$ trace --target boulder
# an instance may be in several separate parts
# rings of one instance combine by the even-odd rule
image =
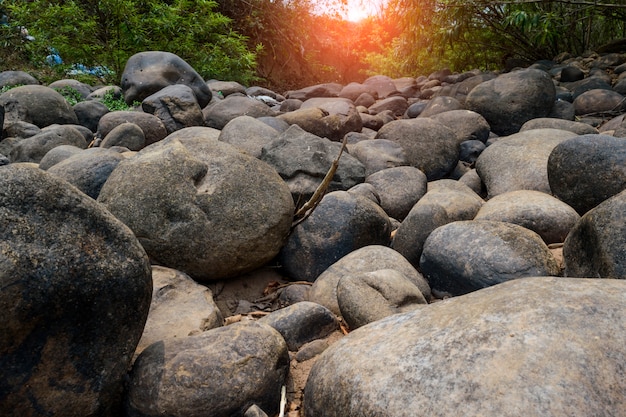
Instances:
[[[222,95],[224,98],[232,94],[246,94],[246,88],[238,82],[234,81],[227,81],[211,80],[206,83],[214,95]]]
[[[298,90],[289,91],[284,95],[288,99],[295,99],[305,101],[311,98],[328,97],[337,97],[341,91],[343,87],[340,83],[324,83],[303,88]]]
[[[431,290],[427,281],[404,257],[394,250],[386,246],[376,245],[369,245],[356,250],[344,256],[325,270],[314,282],[309,292],[309,300],[323,305],[337,315],[341,315],[337,297],[337,287],[340,280],[344,277],[353,276],[383,270],[395,270],[417,287],[426,300],[431,300]]]
[[[393,141],[401,145],[405,152],[409,164],[425,173],[429,181],[442,178],[453,170],[458,161],[459,147],[455,133],[444,125],[429,118],[417,118],[392,121],[383,126],[376,135],[376,139],[385,139]]]
[[[39,168],[43,170],[47,170],[51,167],[70,157],[79,153],[83,152],[84,149],[76,146],[70,145],[61,145],[52,149],[46,153],[39,163]]]
[[[626,279],[626,226],[624,220],[624,214],[626,210],[626,190],[606,200],[586,213],[574,226],[564,242],[563,251],[565,266],[565,275],[571,277],[608,278]]]
[[[293,229],[279,255],[279,262],[282,266],[286,275],[296,280],[313,281],[330,266],[342,257],[355,250],[368,245],[385,245],[389,243],[391,230],[390,220],[382,208],[369,199],[343,191],[335,191],[325,195],[313,212]]]
[[[394,141],[383,139],[375,140],[364,140],[352,145],[348,145],[349,153],[358,160],[365,166],[365,175],[368,176],[383,169],[409,165],[406,156],[405,152],[401,145]]]
[[[319,304],[307,301],[302,301],[280,309],[273,312],[259,319],[260,323],[266,324],[277,330],[283,337],[290,351],[296,351],[305,344],[314,340],[323,338],[327,336],[338,328],[339,324],[334,314],[325,307]]]
[[[20,164],[0,166],[0,307],[4,313],[0,326],[0,362],[2,366],[2,378],[0,384],[0,414],[8,416],[31,416],[52,415],[75,416],[119,416],[125,376],[148,314],[152,284],[148,257],[132,232],[100,205],[67,183],[37,168]]]
[[[187,128],[176,132],[163,141],[145,148],[134,156],[121,162],[102,188],[98,201],[133,230],[153,260],[158,264],[180,270],[201,281],[233,277],[262,266],[274,257],[282,246],[290,229],[294,207],[289,190],[277,173],[268,165],[239,151],[230,145],[203,135],[205,128]]]
[[[156,342],[169,339],[179,339],[196,335],[211,329],[222,326],[224,321],[222,314],[213,299],[213,295],[210,289],[197,283],[187,275],[180,271],[165,267],[154,265],[152,269],[153,286],[152,299],[148,316],[143,333],[135,351],[135,356],[139,355],[144,349]]]
[[[371,272],[366,272],[343,276],[339,280],[337,287],[337,299],[341,314],[345,321],[352,330],[391,315],[414,310],[427,303],[419,288],[400,272],[394,269],[384,269]]]
[[[536,129],[556,129],[569,131],[578,134],[576,135],[593,134],[597,134],[599,130],[588,124],[571,120],[566,120],[555,118],[538,118],[530,120],[522,125],[520,132]]]
[[[460,415],[472,417],[533,416],[622,416],[626,406],[626,382],[622,369],[626,356],[624,343],[626,314],[623,307],[626,283],[618,280],[593,280],[544,277],[515,280],[399,315],[395,315],[360,328],[329,347],[316,361],[309,375],[305,389],[303,408],[306,416],[344,417],[373,416],[401,417],[417,413],[435,417]]]
[[[393,95],[398,94],[397,88],[395,84],[391,78],[387,76],[381,75],[375,75],[366,79],[363,83],[364,85],[372,90],[376,93],[375,97],[379,99],[384,99]]]
[[[10,89],[0,95],[0,106],[4,107],[5,115],[5,121],[24,121],[35,125],[41,128],[54,124],[77,124],[78,120],[72,108],[62,95],[55,90],[46,86],[36,85],[25,85]]]
[[[522,226],[537,233],[543,239],[546,244],[559,243],[563,242],[580,217],[574,209],[565,203],[549,194],[531,190],[518,190],[499,195],[487,201],[480,209],[473,220],[486,220],[508,222]]]
[[[130,377],[127,404],[127,416],[132,417],[155,417],[167,415],[173,417],[216,417],[241,415],[254,403],[271,414],[278,412],[281,387],[285,382],[289,368],[289,359],[287,347],[281,335],[269,325],[252,322],[234,324],[213,329],[195,336],[165,340],[151,345],[143,351],[134,364]]]
[[[366,177],[365,182],[373,185],[380,199],[380,205],[390,217],[402,221],[406,216],[418,200],[423,197],[427,189],[427,181],[426,176],[423,172],[416,168],[407,166],[384,169]]]
[[[519,225],[496,221],[477,220],[473,221],[460,221],[449,223],[434,230],[425,241],[420,261],[421,270],[433,289],[455,296],[464,294],[514,279],[531,276],[555,276],[559,274],[559,268],[553,256],[539,235],[534,232]]]
[[[73,109],[77,117],[77,123],[89,129],[90,131],[95,133],[97,131],[98,123],[102,116],[109,112],[107,106],[100,102],[95,100],[87,100],[78,103],[73,106]]]
[[[39,163],[46,153],[57,146],[66,145],[71,145],[83,149],[87,148],[87,144],[81,133],[75,128],[70,126],[58,125],[43,130],[39,133],[31,137],[22,140],[13,147],[8,155],[12,162],[30,162]]]
[[[626,97],[616,91],[604,89],[592,89],[579,95],[574,101],[575,114],[579,116],[616,112],[617,113],[623,112],[626,108]]]
[[[125,122],[116,126],[105,136],[100,144],[100,147],[105,148],[109,148],[118,146],[127,148],[129,150],[134,151],[138,151],[144,148],[146,143],[146,139],[143,130],[137,124],[129,122]]]
[[[482,115],[490,125],[492,131],[501,136],[510,135],[518,132],[522,125],[529,120],[540,117],[547,117],[555,103],[556,93],[555,87],[550,77],[546,72],[535,69],[526,69],[500,75],[496,78],[478,85],[468,94],[465,104],[467,108]]]
[[[256,118],[266,116],[274,116],[275,112],[269,107],[258,100],[249,97],[232,95],[223,100],[213,103],[209,106],[203,108],[203,114],[206,126],[208,126],[219,130],[223,129],[226,124],[237,117],[245,115]]]
[[[390,111],[397,117],[402,116],[406,111],[408,107],[408,103],[405,97],[398,96],[392,96],[381,100],[369,106],[368,110],[370,114],[375,115],[384,111]]]
[[[39,85],[39,81],[31,75],[23,71],[17,71],[9,70],[0,72],[0,88],[11,86],[35,85]]]
[[[584,135],[575,137],[558,144],[550,154],[547,164],[547,171],[550,188],[555,196],[571,206],[581,215],[599,204],[608,198],[626,189],[626,139],[602,135]]]
[[[297,125],[293,125],[275,140],[263,146],[260,159],[274,168],[280,175],[288,186],[295,202],[302,204],[311,197],[326,175],[335,159],[339,156],[341,144],[314,135],[305,131]],[[341,155],[337,169],[327,189],[329,191],[346,190],[359,183],[363,182],[365,177],[365,168],[359,161],[346,152]]]
[[[551,195],[551,190],[549,182],[547,169],[549,156],[555,147],[560,143],[577,135],[569,131],[553,129],[536,129],[522,132],[500,139],[488,147],[481,153],[476,162],[476,170],[486,186],[489,198],[503,193],[523,189],[540,191]]]
[[[429,100],[425,108],[420,112],[419,117],[431,117],[441,113],[452,111],[456,111],[464,109],[459,101],[455,97],[442,96],[438,96]]]
[[[143,99],[141,106],[144,112],[155,115],[163,122],[168,134],[186,127],[199,126],[204,126],[204,117],[200,106],[192,88],[184,84],[176,84],[167,86]]]
[[[119,152],[103,148],[91,148],[70,156],[49,168],[48,172],[68,182],[93,199],[97,199],[102,187],[112,172],[124,158]]]
[[[168,134],[167,130],[161,120],[157,116],[139,111],[114,111],[104,114],[99,121],[96,135],[100,138],[104,138],[116,127],[124,123],[133,123],[140,127],[144,134],[146,146],[157,142],[165,138]]]
[[[581,69],[575,66],[566,66],[561,69],[560,74],[560,82],[572,82],[579,81],[585,78],[585,74]]]
[[[318,136],[327,138],[334,141],[341,141],[346,134],[350,132],[360,132],[362,128],[362,121],[354,105],[350,100],[341,98],[311,98],[303,103],[299,109],[293,112],[283,114],[277,117],[283,120],[290,124],[297,124],[305,130]]]
[[[489,137],[490,131],[490,127],[484,117],[477,113],[469,110],[451,110],[431,115],[432,119],[450,128],[456,135],[459,143],[469,140],[477,140],[485,143]]]
[[[467,220],[472,220],[483,204],[483,200],[467,186],[454,180],[445,179],[429,183],[427,192],[411,209],[397,229],[392,242],[392,248],[402,255],[414,266],[418,267],[424,243],[432,231],[441,226],[454,221]]]
[[[92,87],[80,81],[73,79],[60,79],[48,84],[48,87],[60,92],[64,90],[78,93],[82,99],[82,100],[86,100],[92,92]]]
[[[192,89],[201,108],[205,107],[211,100],[212,96],[210,89],[199,74],[186,62],[181,58],[173,53],[161,51],[146,51],[135,54],[128,59],[121,76],[121,85],[126,103],[131,104],[136,101],[141,102],[147,97],[170,85],[181,84],[187,85]]]
[[[363,84],[355,82],[352,82],[344,86],[343,86],[338,96],[342,98],[346,98],[354,102],[363,94],[368,94],[372,97],[377,94],[375,90]]]
[[[470,166],[474,164],[480,155],[486,148],[485,144],[481,141],[477,140],[467,140],[460,143],[459,162],[465,162]]]
[[[280,134],[277,130],[260,120],[249,116],[244,115],[231,120],[221,131],[219,136],[219,140],[234,146],[240,150],[256,158],[260,158],[263,146],[278,138]]]
[[[575,100],[579,96],[584,93],[591,90],[598,89],[612,90],[610,82],[601,77],[595,76],[591,76],[579,81],[571,83],[561,84],[572,92],[572,99]]]

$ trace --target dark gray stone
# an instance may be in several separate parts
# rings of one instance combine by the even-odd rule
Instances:
[[[284,339],[290,351],[296,351],[303,345],[314,340],[324,338],[334,331],[339,327],[338,321],[333,313],[325,307],[319,304],[307,301],[303,301],[275,311],[257,321],[261,323],[267,324],[278,331]]]
[[[24,121],[35,125],[41,128],[54,124],[77,124],[78,120],[72,108],[62,95],[51,88],[39,85],[23,85],[25,86],[16,87],[9,90],[0,95],[0,106],[4,107],[5,115],[5,121]]]
[[[376,139],[385,139],[393,141],[401,145],[405,152],[409,164],[419,169],[426,174],[429,181],[442,178],[453,170],[458,161],[459,147],[455,133],[444,125],[429,118],[418,118],[392,121],[383,126],[376,135]]]
[[[570,277],[611,278],[626,279],[626,224],[623,219],[626,212],[626,190],[606,200],[585,214],[572,229],[564,242],[563,253],[565,264],[565,275]]]
[[[370,114],[375,115],[384,111],[390,110],[396,117],[402,116],[406,111],[408,107],[408,103],[405,97],[398,96],[392,96],[381,100],[371,105],[368,109]]]
[[[480,209],[473,220],[486,220],[507,222],[517,224],[535,232],[540,235],[546,244],[562,243],[572,228],[580,218],[578,214],[572,207],[552,196],[541,192],[529,190],[518,190],[499,195],[487,201]]]
[[[556,129],[569,131],[578,134],[576,135],[593,134],[597,134],[599,130],[588,124],[574,121],[555,118],[538,118],[536,119],[530,120],[524,124],[520,130],[520,132],[528,130],[548,128],[549,129]]]
[[[410,311],[428,303],[419,289],[419,288],[400,272],[394,269],[385,269],[376,271],[342,276],[337,285],[337,299],[341,314],[351,330],[358,328],[391,315]]]
[[[204,126],[204,117],[200,106],[192,88],[190,86],[181,84],[167,86],[145,98],[142,102],[142,109],[147,113],[155,115],[163,122],[168,134],[186,127],[199,126]]]
[[[252,156],[258,158],[261,156],[263,146],[268,144],[279,137],[280,133],[274,128],[260,120],[249,116],[244,115],[231,120],[221,131],[219,138],[220,141],[230,144]]]
[[[456,134],[459,143],[469,140],[477,140],[485,143],[489,137],[490,131],[490,127],[484,117],[477,113],[469,110],[451,110],[441,113],[435,114],[430,118],[450,128]]]
[[[441,96],[437,96],[428,101],[428,103],[421,113],[420,111],[419,117],[429,117],[434,116],[438,114],[451,111],[455,111],[463,109],[463,107],[459,101],[455,97]]]
[[[48,168],[48,172],[68,182],[93,199],[97,199],[101,189],[111,173],[124,158],[121,154],[115,151],[102,148],[90,148],[78,153],[76,153]]]
[[[577,67],[573,66],[567,66],[561,69],[560,76],[560,82],[572,82],[579,81],[584,79],[585,75],[583,71]]]
[[[8,86],[33,85],[38,85],[39,81],[31,75],[23,71],[14,71],[10,70],[0,72],[0,88]]]
[[[121,75],[121,85],[126,103],[131,104],[135,101],[141,102],[147,97],[170,85],[183,84],[191,87],[201,108],[205,107],[211,100],[212,94],[209,88],[200,75],[185,61],[173,53],[160,51],[146,51],[135,54],[128,59]]]
[[[146,348],[135,362],[130,377],[126,414],[130,417],[156,417],[160,416],[183,417],[201,416],[216,417],[241,415],[254,403],[274,416],[278,409],[281,387],[285,382],[289,368],[289,357],[287,347],[281,335],[269,325],[254,322],[234,324],[210,330],[195,336],[160,341]]]
[[[613,112],[619,113],[626,110],[626,97],[616,91],[603,89],[595,89],[584,92],[573,101],[576,115],[581,116],[599,114]]]
[[[27,416],[57,415],[70,416],[119,416],[125,375],[131,363],[133,352],[139,340],[148,312],[152,287],[149,260],[136,238],[127,228],[100,205],[65,182],[37,168],[15,164],[0,167],[0,306],[3,312],[3,319],[0,325],[0,364],[3,375],[0,382],[0,414]]]
[[[306,416],[345,417],[379,416],[400,417],[417,414],[438,417],[461,415],[468,417],[495,417],[524,415],[528,417],[561,416],[583,417],[592,416],[622,416],[626,406],[626,381],[622,364],[626,361],[624,296],[626,283],[618,280],[588,280],[544,277],[515,280],[403,314],[389,317],[356,330],[331,346],[317,359],[309,375],[305,389],[303,408]]]
[[[88,100],[77,103],[72,107],[77,117],[77,123],[87,128],[92,132],[96,132],[100,118],[110,111],[107,106],[100,102],[95,100]]]
[[[365,175],[368,176],[385,169],[396,167],[409,165],[405,152],[401,145],[394,141],[383,139],[375,140],[364,140],[349,146],[349,153],[358,160],[365,166]]]
[[[384,169],[366,177],[365,182],[373,185],[380,199],[380,205],[390,217],[402,221],[406,216],[418,200],[426,193],[427,187],[427,182],[426,175],[418,169],[413,167],[406,166]]]
[[[417,287],[426,300],[431,300],[431,290],[428,283],[420,273],[400,254],[387,246],[371,245],[356,250],[346,255],[325,270],[314,282],[309,293],[309,299],[326,307],[337,315],[341,315],[337,297],[337,288],[339,280],[345,277],[383,270],[395,270],[401,274]]]
[[[92,93],[92,87],[84,83],[74,79],[60,79],[62,80],[57,80],[47,85],[49,88],[53,88],[57,91],[66,90],[78,92],[83,100],[86,100],[88,96]]]
[[[301,205],[311,197],[329,170],[333,162],[339,155],[341,144],[317,136],[305,131],[297,125],[293,125],[275,140],[263,147],[260,159],[273,167],[280,175],[288,186],[295,202]],[[363,182],[365,178],[365,168],[359,161],[344,151],[341,157],[335,174],[327,189],[329,191],[346,190],[359,183]]]
[[[459,160],[470,164],[474,164],[480,155],[486,147],[482,141],[476,140],[467,140],[460,143],[460,147]]]
[[[100,144],[100,147],[105,148],[109,148],[117,146],[124,147],[132,151],[138,151],[144,148],[146,143],[146,139],[143,130],[137,124],[129,122],[125,122],[116,126],[105,136]]]
[[[33,136],[22,140],[13,147],[8,155],[12,162],[30,162],[39,163],[40,161],[49,150],[61,145],[71,145],[83,149],[87,148],[87,144],[82,134],[76,129],[72,127],[60,125],[44,130]]]
[[[239,96],[233,95],[223,100],[213,103],[202,110],[206,126],[221,130],[229,122],[237,117],[245,115],[256,118],[266,116],[275,116],[275,112],[266,105],[256,99],[245,96]]]
[[[626,189],[626,139],[603,135],[582,135],[565,141],[557,145],[551,153],[547,162],[547,172],[551,191],[560,199],[571,206],[581,215],[599,204],[608,198]]]
[[[144,134],[146,146],[160,141],[166,137],[168,133],[162,121],[157,116],[139,111],[114,111],[104,114],[99,121],[97,131],[97,137],[104,138],[115,128],[124,123],[133,123],[140,127]]]
[[[492,131],[499,135],[510,135],[518,132],[522,125],[529,120],[539,117],[546,117],[551,111],[555,101],[556,95],[555,87],[549,75],[544,71],[533,69],[526,69],[501,75],[494,79],[483,83],[475,87],[468,95],[465,103],[467,108],[482,115],[490,125]]]
[[[285,245],[280,251],[279,260],[287,276],[299,280],[313,281],[330,266],[342,257],[355,250],[368,245],[386,245],[390,242],[391,225],[388,217],[381,207],[366,198],[354,195],[344,191],[337,191],[326,194],[310,216],[296,226],[292,231]]]
[[[477,220],[453,222],[435,229],[426,240],[420,260],[420,267],[433,289],[456,296],[464,294],[517,278],[533,276],[555,276],[559,274],[559,268],[553,256],[539,235],[521,226],[514,224],[496,221]]]
[[[61,145],[52,149],[46,153],[39,163],[39,168],[43,170],[47,170],[51,167],[68,158],[76,154],[81,153],[84,149],[76,146],[70,145]]]
[[[122,161],[113,172],[102,189],[97,200],[133,230],[150,256],[158,264],[180,270],[201,281],[233,277],[262,266],[274,257],[282,246],[289,232],[294,210],[292,198],[286,185],[271,167],[255,158],[245,155],[230,145],[207,137],[202,132],[213,129],[195,127],[179,130],[163,141],[145,148],[133,157]]]

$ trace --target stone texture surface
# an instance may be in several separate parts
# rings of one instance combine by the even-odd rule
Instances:
[[[304,398],[305,417],[407,416],[416,413],[441,417],[461,414],[469,417],[566,416],[623,416],[626,409],[626,377],[623,366],[626,356],[623,340],[626,335],[626,282],[619,280],[595,280],[556,278],[528,278],[513,281],[381,320],[356,330],[326,350],[315,363],[307,381]]]
[[[0,95],[0,106],[4,107],[6,121],[24,121],[35,125],[41,128],[54,124],[77,124],[78,120],[72,108],[62,95],[55,90],[49,87],[38,85],[24,85],[8,90]]]
[[[8,416],[118,416],[125,376],[148,314],[152,284],[148,257],[131,231],[93,200],[65,182],[35,167],[12,164],[0,167],[0,301],[3,317],[0,325],[0,414]]]

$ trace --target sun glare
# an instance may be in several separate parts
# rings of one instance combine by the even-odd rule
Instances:
[[[346,20],[354,22],[358,22],[366,18],[376,15],[381,5],[383,0],[347,0],[347,9]]]

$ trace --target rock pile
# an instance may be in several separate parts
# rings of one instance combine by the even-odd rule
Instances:
[[[60,80],[46,87],[19,70],[0,73],[0,87],[15,86],[0,95],[0,304],[5,314],[0,329],[0,414],[10,416],[266,416],[285,411],[289,417],[405,416],[420,413],[436,416],[601,415],[626,416],[626,347],[626,266],[626,54],[562,56],[506,73],[438,71],[426,77],[394,79],[380,75],[346,85],[326,83],[283,93],[227,81],[204,81],[186,62],[169,52],[146,51],[129,59],[119,85],[97,90],[73,80]],[[110,111],[99,101],[106,89],[142,105],[133,111]],[[74,87],[86,99],[72,107],[54,87]]]

